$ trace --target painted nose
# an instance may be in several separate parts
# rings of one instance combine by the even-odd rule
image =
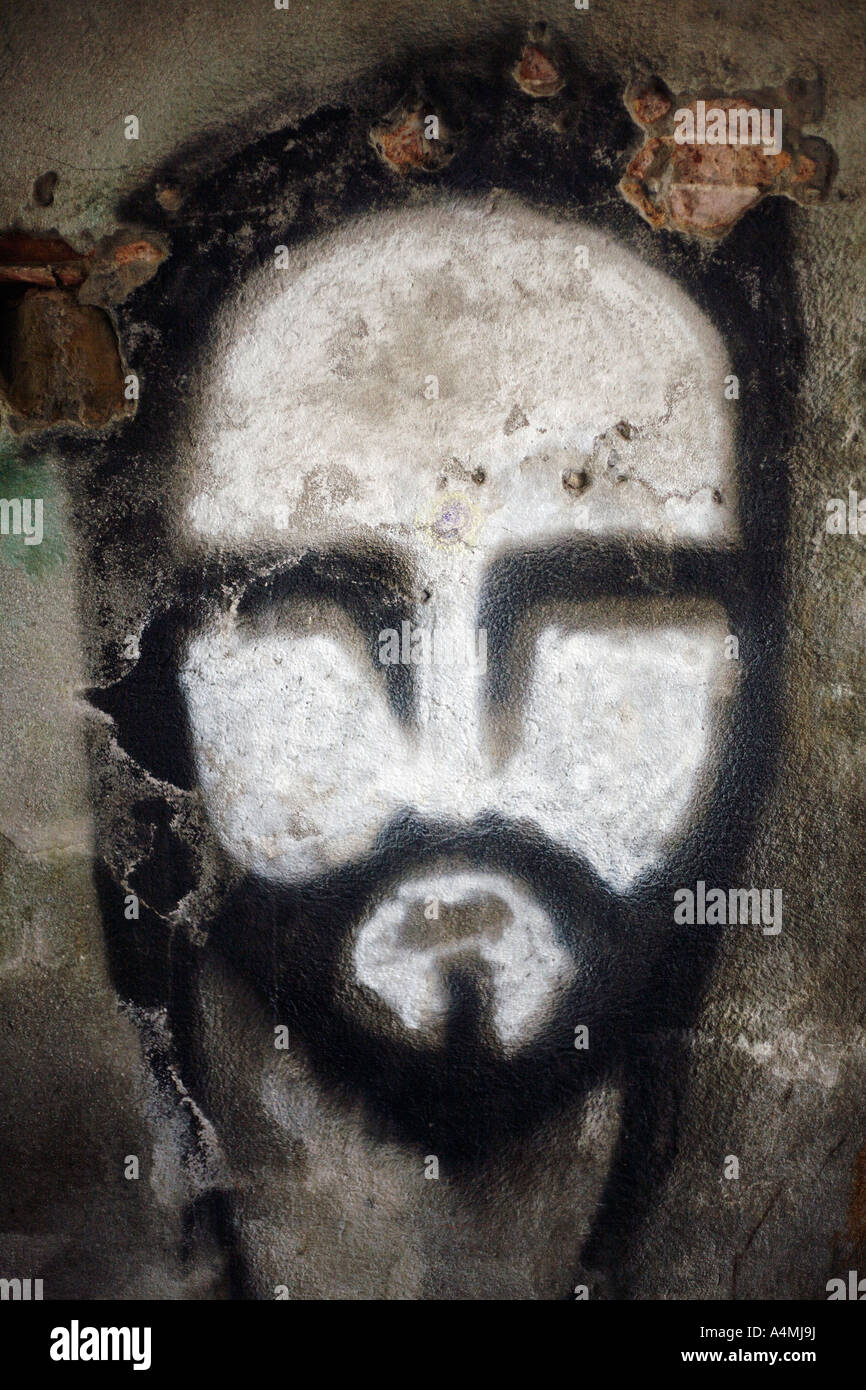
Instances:
[[[494,769],[484,711],[487,659],[486,632],[475,625],[474,615],[459,607],[431,606],[425,614],[427,645],[413,671],[416,717],[410,778],[415,784],[414,804],[471,819],[492,803]]]

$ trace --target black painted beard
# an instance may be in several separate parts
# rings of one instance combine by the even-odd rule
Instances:
[[[301,1046],[320,1084],[342,1097],[363,1099],[373,1136],[412,1143],[453,1163],[478,1162],[629,1065],[659,1031],[688,1025],[718,936],[672,926],[672,883],[687,881],[680,863],[674,881],[665,873],[645,879],[628,897],[613,893],[582,860],[564,851],[532,828],[489,817],[468,828],[456,829],[406,816],[391,824],[370,856],[292,889],[250,874],[240,881],[210,926],[208,947],[256,989],[276,1025],[287,1025],[294,1044]],[[447,994],[441,1029],[412,1036],[386,1002],[358,982],[349,966],[356,931],[407,878],[454,869],[508,878],[545,913],[571,969],[520,1046],[504,1048],[493,1024],[492,982],[476,961],[459,954],[442,981]],[[191,1017],[185,992],[193,982],[181,969],[181,993],[175,1003],[182,1017]]]

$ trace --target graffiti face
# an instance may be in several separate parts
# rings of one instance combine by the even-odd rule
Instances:
[[[412,1060],[448,1055],[458,1030],[464,1053],[504,1064],[585,1024],[610,1031],[640,996],[667,938],[647,895],[666,880],[667,865],[711,804],[736,687],[736,662],[726,661],[726,567],[740,544],[726,352],[718,333],[680,289],[598,232],[509,205],[495,210],[469,204],[372,216],[254,276],[223,316],[207,375],[194,480],[182,504],[177,540],[187,553],[241,557],[250,573],[239,597],[188,635],[178,669],[197,777],[214,830],[250,890],[226,912],[215,938],[278,998],[315,1000],[318,1016]]]

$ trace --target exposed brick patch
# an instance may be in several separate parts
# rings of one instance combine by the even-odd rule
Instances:
[[[380,123],[371,128],[370,141],[382,159],[393,169],[402,175],[414,173],[431,173],[445,167],[453,157],[455,150],[454,138],[442,115],[428,101],[406,101]]]
[[[79,302],[105,306],[119,304],[134,290],[151,278],[168,253],[165,245],[150,235],[145,237],[123,230],[105,238],[98,244],[87,280],[78,295]]]
[[[565,78],[557,66],[552,56],[536,43],[527,43],[524,47],[519,60],[513,70],[514,79],[526,94],[535,98],[546,98],[558,94],[565,85]]]
[[[0,286],[11,283],[54,288],[61,285],[74,286],[82,284],[89,272],[89,263],[94,253],[79,253],[60,237],[52,236],[39,237],[16,231],[0,234]]]
[[[124,376],[114,327],[105,311],[94,306],[78,304],[73,295],[64,289],[40,290],[30,289],[4,316],[3,348],[4,394],[12,428],[45,427],[66,422],[96,429],[134,409],[132,403],[124,399]]]
[[[123,367],[118,339],[107,308],[123,301],[129,293],[151,277],[168,252],[162,239],[126,229],[117,231],[87,252],[79,252],[58,235],[38,236],[15,230],[0,234],[0,407],[15,432],[68,424],[97,429],[134,411],[134,403],[125,398]]]
[[[645,130],[645,141],[630,162],[618,188],[652,226],[711,237],[724,236],[745,213],[767,195],[785,195],[806,206],[825,201],[837,165],[832,147],[819,137],[801,135],[802,123],[817,120],[821,114],[820,85],[793,79],[778,90],[765,90],[733,96],[713,92],[673,94],[658,77],[630,85],[624,99],[634,121]],[[761,144],[677,143],[674,137],[676,112],[688,110],[697,121],[698,102],[727,113],[733,110],[781,110],[782,145],[777,153]]]

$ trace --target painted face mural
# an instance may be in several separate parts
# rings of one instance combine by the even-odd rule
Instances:
[[[272,891],[315,895],[353,866],[381,862],[381,881],[327,931],[336,937],[333,1007],[416,1050],[439,1050],[462,997],[479,1044],[508,1057],[534,1041],[569,998],[574,1024],[631,996],[636,967],[657,949],[641,921],[620,917],[614,904],[662,866],[714,793],[722,728],[729,724],[738,663],[726,660],[725,562],[740,548],[726,354],[717,332],[674,286],[580,223],[562,227],[519,207],[448,206],[365,218],[278,272],[266,267],[225,313],[205,384],[206,420],[178,527],[182,543],[236,554],[251,565],[265,551],[278,566],[190,635],[179,668],[198,780],[219,839],[234,861]],[[705,579],[675,578],[662,605],[634,567],[673,565],[690,547]],[[640,302],[649,326],[635,343],[624,307]]]
[[[305,1296],[563,1296],[579,1267],[608,1291],[670,1160],[689,1034],[722,939],[719,924],[677,921],[674,894],[701,883],[733,887],[773,759],[780,602],[775,536],[784,521],[783,472],[771,455],[767,395],[742,412],[740,385],[778,367],[768,347],[790,324],[767,312],[785,263],[752,231],[715,254],[671,244],[663,257],[624,207],[608,215],[591,169],[575,195],[569,160],[496,166],[466,186],[445,177],[418,197],[397,196],[375,161],[335,209],[329,192],[303,198],[292,183],[255,195],[293,214],[276,211],[241,261],[216,232],[210,261],[175,231],[170,276],[135,313],[154,325],[145,353],[164,390],[126,429],[122,464],[108,445],[98,477],[142,503],[125,545],[141,556],[118,580],[101,560],[111,602],[137,630],[130,662],[102,658],[94,760],[105,930],[116,983],[142,1029],[157,1081],[181,1086],[195,1125],[183,1161],[223,1194],[217,1224],[236,1255],[235,1292],[267,1298],[284,1285]],[[524,1274],[498,1241],[481,1174],[523,1212],[513,1233]],[[280,169],[268,143],[226,165],[226,190],[245,168]],[[370,1274],[401,1228],[413,1233],[400,1273]],[[439,1183],[419,1215],[413,1183],[432,1164]],[[553,1210],[563,1224],[558,1243],[546,1235]],[[122,904],[132,892],[141,914],[127,921]],[[460,1261],[441,1235],[459,1229]],[[345,1229],[365,1231],[349,1250]]]
[[[866,292],[862,3],[567,0],[563,3],[165,0],[44,5],[8,0],[0,6],[0,1229],[0,1302],[569,1301],[583,1361],[595,1331],[606,1360],[814,1360],[838,1354],[840,1318],[823,1338],[815,1303],[866,1301],[866,989],[862,831],[866,801]],[[38,1359],[134,1359],[135,1333],[154,1333],[145,1360],[260,1369],[304,1315],[215,1311],[192,1319],[163,1307],[103,1317],[78,1307],[19,1325]],[[695,1306],[725,1301],[736,1320]]]

